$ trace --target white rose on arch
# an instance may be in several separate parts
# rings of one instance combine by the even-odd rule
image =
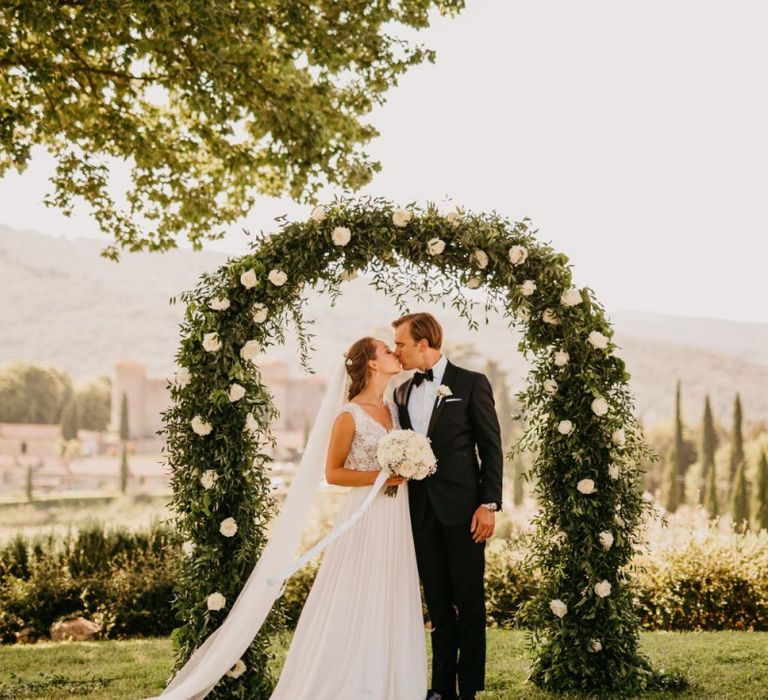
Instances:
[[[190,422],[191,426],[193,430],[197,435],[204,436],[208,435],[212,431],[212,427],[210,423],[206,422],[200,415],[196,415]]]
[[[549,606],[554,615],[561,619],[566,615],[568,609],[566,604],[562,600],[556,599],[550,600]]]
[[[603,531],[599,533],[598,539],[601,545],[605,550],[609,550],[612,546],[614,542],[614,537],[611,531]]]
[[[574,428],[572,421],[565,419],[567,420],[561,420],[558,424],[557,428],[559,433],[563,435],[568,435],[572,433]]]
[[[268,314],[268,309],[264,304],[256,302],[252,307],[252,318],[255,323],[260,324],[267,320]]]
[[[251,361],[262,352],[261,344],[256,340],[248,340],[243,346],[240,351],[240,356],[247,361]]]
[[[526,248],[519,245],[515,245],[510,248],[509,253],[509,258],[511,263],[515,266],[522,265],[527,260],[528,256],[528,252]]]
[[[601,349],[605,349],[609,342],[609,338],[598,331],[591,331],[588,337],[588,341],[594,348]]]
[[[325,207],[319,206],[312,210],[310,217],[313,221],[318,222],[322,222],[326,217],[326,212]]]
[[[217,591],[213,593],[208,596],[206,601],[208,610],[213,611],[218,611],[223,609],[226,604],[226,600],[225,596],[221,593]]]
[[[221,311],[226,310],[230,307],[230,301],[225,298],[220,298],[218,297],[211,300],[209,307],[213,310]]]
[[[243,675],[243,674],[247,669],[246,665],[242,659],[238,659],[232,668],[228,671],[226,675],[231,678],[236,679]]]
[[[588,495],[592,494],[595,490],[595,483],[592,479],[586,478],[581,480],[577,484],[577,490],[584,495]]]
[[[429,254],[433,256],[441,254],[444,250],[446,245],[442,239],[438,238],[431,238],[427,243],[427,250]]]
[[[572,307],[578,305],[582,303],[582,298],[581,294],[578,289],[572,288],[563,292],[560,299],[562,305],[566,307]]]
[[[620,473],[620,469],[618,465],[613,462],[608,468],[608,473],[610,478],[614,480],[618,480]]]
[[[244,387],[243,387],[237,383],[233,383],[229,388],[228,397],[231,402],[235,402],[243,398],[246,392]]]
[[[288,278],[287,274],[283,271],[278,269],[274,269],[270,271],[268,277],[269,281],[274,285],[278,287],[283,286],[286,282]]]
[[[489,263],[489,259],[487,254],[483,250],[477,249],[473,251],[471,256],[471,260],[476,264],[479,269],[485,269]]]
[[[255,271],[252,269],[250,269],[245,272],[241,274],[240,280],[242,285],[247,288],[252,288],[257,285],[258,280]]]
[[[589,643],[588,650],[592,653],[597,653],[601,651],[603,647],[601,641],[597,639],[592,639]]]
[[[552,379],[546,379],[543,384],[544,391],[550,395],[554,395],[558,389],[558,385],[556,381]]]
[[[561,322],[557,315],[553,309],[547,308],[544,312],[542,318],[543,322],[552,325],[557,325]]]
[[[342,247],[347,245],[351,239],[351,232],[349,228],[345,227],[336,227],[333,231],[331,235],[333,243],[338,246]]]
[[[233,537],[236,533],[238,528],[235,519],[230,516],[221,522],[219,530],[222,535],[229,538]]]
[[[514,317],[519,321],[526,322],[530,320],[531,316],[530,311],[528,308],[520,306],[514,312]]]
[[[594,414],[599,417],[605,416],[609,410],[609,405],[606,399],[602,397],[598,397],[593,400],[591,404],[591,409]]]
[[[259,424],[256,418],[252,413],[248,413],[246,419],[246,427],[248,431],[252,434],[258,432],[259,428]]]
[[[457,210],[452,211],[447,213],[444,217],[448,223],[454,226],[458,225],[460,222],[461,213]]]
[[[477,289],[481,286],[482,280],[477,277],[471,277],[466,284],[467,289]]]
[[[403,228],[408,224],[412,217],[412,213],[410,210],[399,208],[394,211],[392,217],[393,222],[396,227]]]
[[[625,446],[626,438],[625,432],[623,428],[617,428],[612,434],[611,439],[614,444],[618,446]]]
[[[203,472],[202,476],[200,477],[200,481],[204,489],[208,490],[212,488],[216,482],[218,477],[217,473],[213,470],[210,469]]]
[[[566,365],[569,361],[570,357],[568,352],[563,351],[556,351],[554,358],[554,364],[558,367],[562,367]]]
[[[185,367],[181,367],[174,375],[173,382],[180,387],[184,387],[188,385],[191,380],[191,374],[189,370]]]
[[[532,280],[525,280],[520,286],[520,291],[523,296],[529,296],[533,295],[537,288],[535,282]]]
[[[221,349],[222,344],[219,336],[217,332],[211,332],[204,335],[202,343],[204,349],[209,352],[216,352]]]
[[[610,595],[612,588],[611,584],[608,580],[604,580],[594,585],[594,589],[595,593],[601,598],[604,598]]]

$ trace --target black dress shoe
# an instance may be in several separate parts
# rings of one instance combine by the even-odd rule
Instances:
[[[442,695],[433,691],[429,690],[427,692],[426,700],[442,700]]]

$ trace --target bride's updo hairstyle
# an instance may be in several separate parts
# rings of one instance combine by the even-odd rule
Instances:
[[[374,338],[370,337],[363,337],[352,344],[352,345],[345,354],[346,359],[345,361],[347,373],[351,380],[348,395],[348,400],[350,400],[364,389],[367,383],[368,373],[368,361],[374,359],[376,355],[376,346]]]

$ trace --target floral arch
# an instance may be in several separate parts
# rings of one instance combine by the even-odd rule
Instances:
[[[567,257],[537,241],[527,219],[513,223],[495,214],[440,213],[435,206],[398,208],[382,199],[339,199],[326,208],[316,208],[307,222],[282,222],[280,232],[255,241],[251,252],[202,277],[196,289],[180,295],[186,306],[177,361],[181,369],[171,385],[173,407],[164,415],[168,462],[172,467],[173,506],[186,553],[173,604],[185,624],[174,632],[178,668],[225,617],[265,544],[267,525],[275,512],[263,446],[274,440],[269,427],[277,412],[253,360],[264,348],[284,342],[287,327],[293,325],[306,367],[311,350],[301,293],[304,285],[318,285],[335,300],[343,283],[365,269],[374,287],[404,305],[404,295],[413,291],[422,299],[451,305],[476,328],[465,289],[484,289],[487,309],[497,309],[524,332],[518,348],[533,360],[526,389],[519,394],[528,428],[517,448],[535,450],[533,468],[540,508],[527,559],[540,578],[537,595],[525,605],[521,616],[531,632],[534,654],[532,681],[548,690],[635,690],[657,684],[661,678],[639,652],[638,628],[629,573],[631,556],[640,543],[636,534],[644,512],[653,507],[641,497],[639,466],[648,453],[633,411],[625,364],[615,353],[611,326],[590,288],[574,289]],[[280,626],[280,610],[274,611],[243,658],[245,673],[232,673],[218,684],[211,697],[268,697],[273,681],[267,669],[270,638]]]

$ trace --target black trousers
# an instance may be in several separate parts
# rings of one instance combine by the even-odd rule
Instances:
[[[472,540],[469,521],[465,526],[451,527],[442,525],[437,518],[432,507],[429,503],[423,518],[412,525],[418,569],[423,588],[432,629],[431,635],[433,656],[431,689],[449,700],[456,697],[457,680],[460,695],[468,695],[484,689],[486,649],[485,628],[485,595],[484,591],[485,543],[476,543]]]

